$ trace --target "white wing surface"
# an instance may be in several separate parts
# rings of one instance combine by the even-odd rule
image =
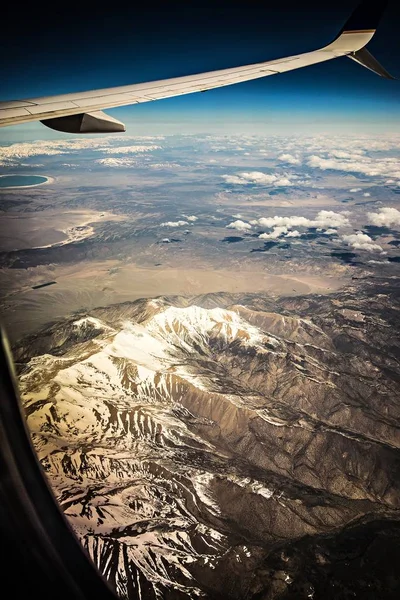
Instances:
[[[31,121],[41,121],[46,125],[56,130],[78,133],[87,133],[125,131],[124,124],[100,111],[105,109],[150,101],[197,92],[203,92],[211,89],[234,84],[281,73],[323,62],[343,56],[347,56],[384,77],[392,78],[379,64],[364,47],[372,38],[376,29],[376,23],[382,11],[382,3],[377,7],[375,2],[365,0],[356,10],[339,35],[332,43],[318,50],[288,57],[239,67],[156,81],[90,91],[7,102],[0,102],[0,126],[14,125]]]

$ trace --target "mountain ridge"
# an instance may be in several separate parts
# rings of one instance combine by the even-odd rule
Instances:
[[[306,544],[307,558],[316,543],[330,548],[329,536],[339,536],[359,525],[367,531],[380,519],[398,520],[400,505],[398,398],[399,381],[398,302],[397,282],[377,281],[358,287],[356,301],[353,287],[329,296],[307,296],[275,299],[254,294],[213,294],[201,296],[147,299],[83,312],[47,328],[19,344],[15,351],[22,396],[35,447],[63,510],[99,568],[121,596],[149,598],[287,598],[296,589],[297,598],[310,597],[305,591],[310,584],[316,590],[315,570],[335,569],[335,561],[322,564],[314,552],[312,566],[299,567],[300,558],[277,559],[277,550]]]

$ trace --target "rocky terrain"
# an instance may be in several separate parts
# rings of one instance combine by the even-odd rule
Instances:
[[[361,598],[370,600],[397,598],[400,591],[400,461],[400,388],[399,279],[365,279],[340,292],[325,296],[314,295],[275,299],[257,294],[210,294],[193,297],[160,297],[96,309],[53,324],[14,348],[24,404],[35,447],[64,512],[101,572],[122,597],[165,600],[195,598],[238,600]]]

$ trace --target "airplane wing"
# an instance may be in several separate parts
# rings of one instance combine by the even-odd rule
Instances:
[[[365,48],[374,35],[380,17],[387,3],[376,0],[364,0],[347,22],[335,40],[323,48],[310,52],[274,60],[233,68],[162,80],[84,92],[5,102],[0,102],[0,126],[14,125],[31,121],[40,121],[45,125],[56,130],[73,133],[104,133],[125,131],[124,124],[101,111],[105,109],[129,105],[197,92],[202,92],[216,88],[277,74],[323,62],[343,56],[347,56],[355,61],[385,78],[394,79]]]

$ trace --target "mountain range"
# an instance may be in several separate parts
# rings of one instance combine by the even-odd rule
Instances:
[[[59,503],[94,562],[120,596],[144,600],[202,598],[233,600],[397,598],[400,590],[400,526],[399,413],[400,384],[399,281],[375,277],[332,294],[278,298],[257,294],[214,294],[152,298],[95,309],[52,324],[14,347],[23,402],[36,451]]]

